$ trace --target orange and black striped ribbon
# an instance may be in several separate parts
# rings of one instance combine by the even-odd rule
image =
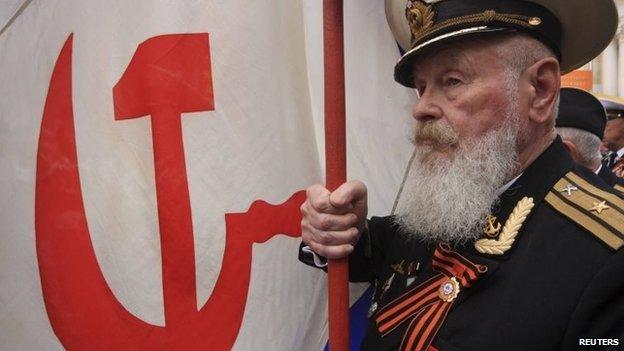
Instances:
[[[472,262],[463,256],[451,250],[448,245],[440,244],[433,253],[432,266],[435,271],[439,272],[426,281],[411,289],[379,310],[375,319],[380,335],[385,336],[404,323],[410,322],[401,344],[400,350],[427,350],[445,319],[455,299],[448,302],[441,299],[439,292],[441,285],[449,281],[449,278],[455,277],[462,288],[469,288],[481,276],[487,271],[487,267]]]

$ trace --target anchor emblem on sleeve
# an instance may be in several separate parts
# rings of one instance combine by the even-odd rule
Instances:
[[[496,222],[497,218],[491,214],[486,217],[486,226],[484,229],[484,233],[488,236],[493,238],[497,236],[499,233],[501,229],[501,224]]]

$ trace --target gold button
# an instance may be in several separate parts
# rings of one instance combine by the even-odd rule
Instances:
[[[537,26],[541,24],[542,22],[542,20],[538,17],[533,17],[529,19],[528,23],[533,26]]]

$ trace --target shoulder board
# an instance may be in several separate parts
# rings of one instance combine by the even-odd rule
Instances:
[[[619,193],[624,194],[624,186],[617,184],[615,186],[614,184],[614,189],[619,192]]]
[[[546,197],[546,202],[557,211],[585,229],[613,250],[617,250],[624,246],[624,199],[612,193],[598,188],[571,171],[560,179],[550,191]]]

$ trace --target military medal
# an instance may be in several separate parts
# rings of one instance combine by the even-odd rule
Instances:
[[[402,275],[405,275],[405,272],[403,268],[404,262],[404,260],[403,260],[399,263],[398,263],[391,265],[394,271]]]
[[[445,302],[451,302],[458,296],[460,289],[459,283],[455,277],[451,277],[442,282],[438,290],[438,295],[441,300]]]
[[[373,320],[381,337],[385,337],[402,325],[406,325],[407,329],[403,337],[402,346],[406,341],[412,346],[421,345],[417,347],[401,347],[400,350],[428,350],[428,346],[422,347],[423,343],[417,340],[433,340],[436,334],[456,300],[461,289],[468,289],[482,276],[487,272],[487,266],[475,263],[458,253],[451,250],[447,244],[438,244],[433,254],[431,266],[436,273],[423,282],[383,306],[378,307]]]
[[[410,286],[415,280],[416,278],[415,273],[419,270],[420,264],[420,262],[416,263],[412,262],[407,265],[407,270],[406,287]]]
[[[376,311],[378,307],[378,303],[375,301],[374,300],[369,308],[368,313],[368,317],[370,318]]]
[[[389,289],[392,284],[393,278],[394,280],[395,273],[393,273],[390,277],[384,284],[382,288],[382,296]]]
[[[394,279],[396,273],[392,273],[392,274],[386,281],[381,288],[381,292],[378,300],[382,300],[385,293],[388,291],[391,286]],[[378,307],[378,303],[374,300],[369,308],[368,313],[369,317],[373,315],[377,309]]]
[[[394,278],[395,277],[395,273],[393,273],[384,284],[382,287],[381,292],[379,299],[381,301],[384,295],[391,286]]]

